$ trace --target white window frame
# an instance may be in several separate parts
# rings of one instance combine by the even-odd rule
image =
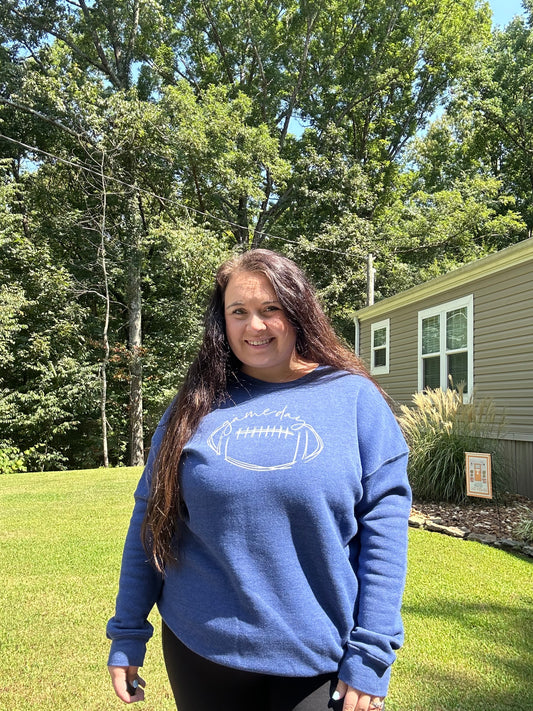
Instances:
[[[370,372],[374,375],[378,375],[389,374],[390,360],[390,318],[371,324],[370,358],[370,365],[371,363]],[[374,354],[375,350],[379,350],[384,347],[385,347],[386,362],[384,366],[374,366]],[[374,347],[374,335],[375,331],[385,329],[385,346],[381,345],[378,349]]]
[[[438,315],[440,316],[440,348],[439,352],[440,358],[440,387],[445,391],[448,386],[447,356],[455,352],[446,350],[446,314],[451,311],[466,307],[467,311],[467,366],[468,392],[464,396],[465,403],[471,400],[474,383],[474,357],[473,348],[474,344],[473,333],[474,313],[473,294],[470,295],[427,309],[418,312],[418,390],[423,391],[423,366],[422,343],[422,323],[424,319]]]

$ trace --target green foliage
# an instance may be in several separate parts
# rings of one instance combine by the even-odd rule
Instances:
[[[83,331],[85,314],[73,297],[72,278],[65,266],[59,265],[46,229],[38,230],[36,223],[27,219],[27,211],[31,210],[33,193],[27,190],[27,204],[21,205],[17,195],[17,181],[4,172],[3,196],[6,200],[0,202],[0,217],[4,211],[8,218],[0,229],[0,356],[0,426],[3,437],[13,442],[24,454],[25,465],[35,469],[66,467],[75,461],[86,461],[84,450],[90,450],[96,403],[95,391],[96,377],[95,369],[88,361],[88,351]]]
[[[159,154],[163,152],[172,167],[180,200],[207,213],[199,223],[209,224],[220,233],[220,223],[209,216],[223,216],[236,241],[247,248],[252,238],[252,231],[244,228],[256,222],[268,197],[264,180],[265,174],[281,191],[286,189],[291,170],[290,163],[279,155],[278,139],[270,134],[268,126],[264,123],[254,123],[252,116],[253,104],[250,98],[240,91],[231,90],[224,86],[208,86],[200,92],[196,91],[183,79],[175,85],[164,88],[158,105],[160,133],[164,136],[164,148],[158,148]]]
[[[176,393],[195,354],[202,334],[204,311],[218,265],[230,256],[230,239],[224,240],[209,230],[197,227],[192,223],[185,220],[178,226],[156,228],[148,235],[150,249],[153,253],[150,272],[146,274],[143,284],[144,300],[145,351],[144,366],[145,415],[147,431],[153,432],[159,418]]]
[[[14,348],[13,347],[16,337],[25,327],[20,318],[23,308],[27,303],[24,293],[18,284],[9,285],[3,283],[0,287],[0,361],[6,365],[13,363],[15,356]]]
[[[338,331],[343,334],[347,342],[353,342],[353,320],[350,316],[355,308],[364,304],[366,295],[366,258],[374,237],[372,222],[353,214],[345,214],[337,224],[326,225],[323,230],[313,240],[301,238],[296,245],[285,251],[300,264],[304,265],[306,272],[313,281],[325,309]]]
[[[396,292],[403,286],[391,279],[390,268],[394,264],[412,267],[410,276],[411,284],[425,281],[515,242],[525,235],[526,226],[511,200],[501,195],[501,181],[493,176],[474,174],[460,176],[443,189],[429,191],[421,190],[408,191],[398,196],[397,200],[384,210],[377,221],[379,238],[377,290],[380,296],[388,296]]]
[[[527,100],[529,31],[523,23],[491,40],[488,5],[471,0],[415,0],[403,3],[328,0],[324,3],[239,1],[74,3],[63,0],[7,0],[0,4],[0,131],[22,144],[0,141],[0,425],[18,448],[31,451],[30,466],[42,468],[95,465],[102,460],[99,372],[105,357],[104,323],[111,354],[106,363],[110,461],[124,463],[129,453],[128,416],[144,392],[144,420],[148,435],[182,378],[200,336],[202,308],[215,266],[234,248],[273,247],[297,259],[313,278],[326,309],[348,341],[352,341],[352,312],[365,301],[367,253],[374,253],[378,299],[524,237],[527,218],[526,145],[513,149],[513,141],[529,124]],[[454,112],[422,134],[437,105],[454,96]],[[458,84],[471,87],[466,99],[457,92]],[[506,137],[502,120],[514,130]]]
[[[531,100],[533,81],[533,67],[531,61],[533,50],[533,13],[530,1],[523,3],[525,11],[523,15],[517,16],[502,30],[495,30],[489,47],[482,52],[479,48],[473,53],[472,71],[465,75],[461,82],[462,91],[458,92],[452,107],[452,115],[457,118],[457,124],[461,132],[467,131],[469,152],[483,162],[502,182],[503,194],[515,198],[517,207],[531,235],[533,228],[533,209],[531,171],[531,157],[533,149],[533,104]]]
[[[524,506],[525,510],[519,521],[513,531],[514,536],[519,540],[521,540],[531,545],[533,544],[533,515],[531,511]]]
[[[5,441],[0,441],[0,475],[27,471],[25,464],[25,459],[24,455],[12,442],[3,440]]]
[[[408,471],[414,496],[423,500],[463,502],[466,498],[465,452],[487,452],[492,454],[492,481],[495,494],[502,493],[508,480],[497,437],[501,424],[490,399],[477,401],[474,396],[470,402],[464,402],[462,390],[461,385],[456,389],[429,389],[413,395],[413,407],[401,406],[400,424],[404,432],[410,448]]]
[[[476,155],[472,147],[472,127],[468,127],[468,117],[466,113],[452,120],[448,114],[435,121],[425,134],[412,141],[406,153],[396,196],[376,216],[376,298],[386,297],[408,287],[448,272],[464,264],[523,239],[527,234],[527,228],[515,199],[506,189],[503,176],[492,171],[489,164]]]

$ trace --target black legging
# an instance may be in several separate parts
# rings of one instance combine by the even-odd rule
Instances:
[[[162,638],[165,663],[178,711],[270,711],[325,711],[329,708],[336,710],[342,709],[342,702],[330,702],[330,697],[336,686],[336,675],[332,673],[311,677],[287,677],[243,671],[216,664],[192,652],[179,640],[163,622]]]

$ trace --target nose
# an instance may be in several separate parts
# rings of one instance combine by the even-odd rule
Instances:
[[[249,324],[251,329],[255,331],[263,331],[266,327],[264,321],[259,314],[252,314]]]

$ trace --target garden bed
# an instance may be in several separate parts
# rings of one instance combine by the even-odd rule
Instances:
[[[533,515],[533,501],[523,496],[508,494],[498,502],[481,499],[459,504],[443,502],[427,502],[414,500],[410,520],[411,525],[438,531],[503,547],[519,549],[528,555],[533,556],[533,546],[517,541],[514,531],[519,521],[526,515]],[[516,545],[510,545],[512,540]]]

